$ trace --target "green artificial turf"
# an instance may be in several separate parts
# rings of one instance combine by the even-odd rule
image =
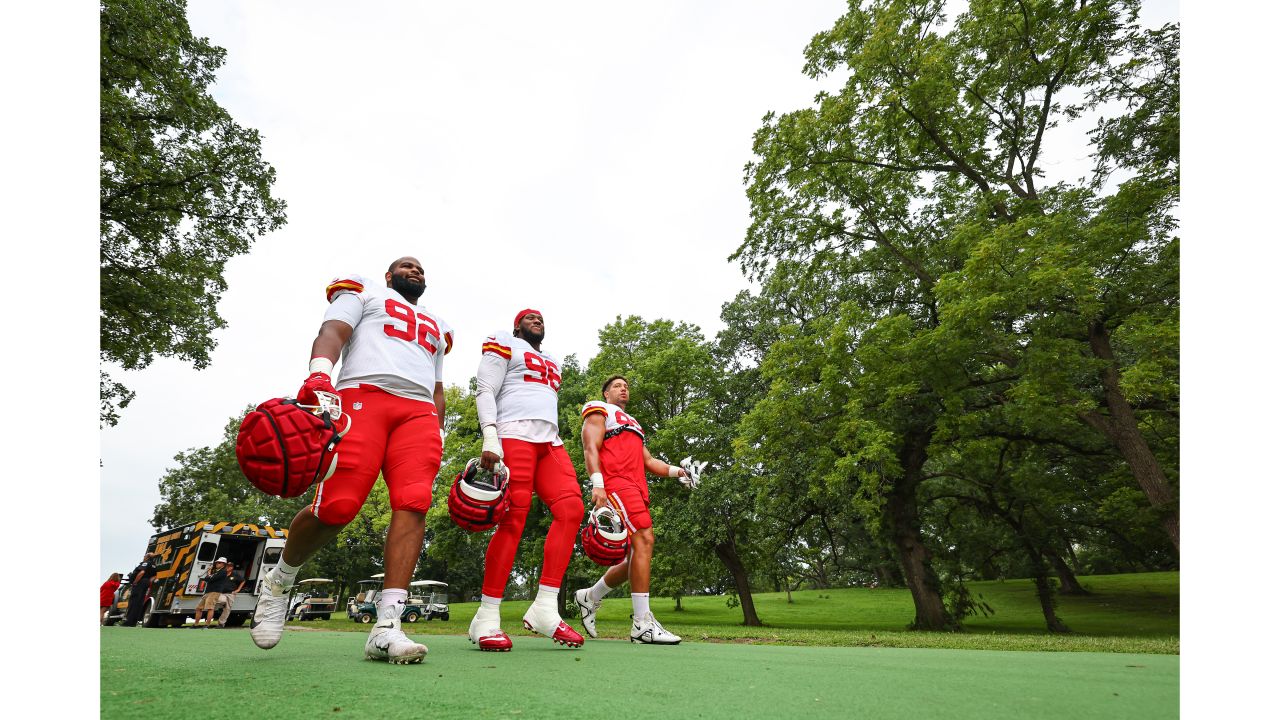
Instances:
[[[511,653],[480,653],[462,636],[423,636],[431,651],[422,665],[394,666],[362,660],[364,636],[347,632],[289,630],[278,647],[266,652],[253,646],[247,630],[191,630],[108,627],[101,630],[101,714],[103,718],[181,718],[243,714],[274,719],[357,716],[380,718],[554,718],[629,715],[678,718],[983,718],[1168,718],[1178,716],[1178,656],[1109,653],[1021,652],[850,647],[796,647],[717,643],[686,643],[673,647],[640,646],[621,641],[594,640],[578,651],[556,646],[544,638],[517,636]]]
[[[905,629],[915,614],[909,590],[893,588],[855,588],[793,592],[790,604],[785,593],[755,593],[754,600],[764,628],[743,627],[741,608],[728,606],[723,596],[684,597],[680,613],[670,598],[652,598],[653,612],[667,628],[691,641],[801,645],[1049,651],[1085,651],[1175,654],[1179,653],[1178,572],[1081,577],[1081,582],[1091,593],[1085,596],[1059,596],[1058,614],[1073,632],[1065,635],[1048,633],[1030,579],[969,583],[971,594],[991,606],[995,614],[967,618],[963,633],[910,632]],[[598,629],[601,637],[628,638],[630,603],[624,586],[605,600],[598,614]],[[453,603],[450,620],[418,621],[413,632],[432,635],[464,634],[478,603]],[[330,621],[291,622],[296,627],[366,632],[367,628],[336,614]],[[520,618],[530,602],[511,600],[503,603],[504,627],[514,636],[520,634]],[[566,619],[580,631],[582,626],[575,616]]]

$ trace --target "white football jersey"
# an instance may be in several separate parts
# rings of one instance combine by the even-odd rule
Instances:
[[[643,441],[645,437],[643,429],[639,423],[625,412],[621,407],[607,402],[593,400],[586,403],[582,410],[581,415],[584,420],[593,414],[602,414],[605,421],[606,440],[623,432],[633,432]]]
[[[485,340],[482,349],[482,365],[496,358],[506,364],[501,386],[496,395],[497,414],[496,421],[500,424],[511,421],[530,419],[546,421],[558,427],[558,393],[561,384],[560,363],[558,358],[534,349],[529,343],[508,333],[497,333]]]
[[[441,382],[444,356],[452,349],[453,331],[449,324],[420,305],[411,303],[392,288],[369,282],[357,275],[345,275],[334,279],[325,290],[330,305],[324,320],[338,319],[352,326],[355,330],[342,351],[341,363],[335,388],[340,390],[370,383],[394,395],[431,402],[436,382]]]

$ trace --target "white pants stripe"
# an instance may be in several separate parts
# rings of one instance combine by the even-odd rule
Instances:
[[[615,493],[610,493],[611,503],[618,512],[631,533],[636,533],[637,529],[632,523],[619,496]]]

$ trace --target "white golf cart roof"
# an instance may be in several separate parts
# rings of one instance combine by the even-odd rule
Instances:
[[[334,582],[333,580],[324,578],[310,578],[297,581],[297,584],[311,584],[330,583]]]
[[[442,587],[448,587],[447,583],[431,580],[419,580],[417,581],[413,581],[408,584],[412,587],[429,586]]]

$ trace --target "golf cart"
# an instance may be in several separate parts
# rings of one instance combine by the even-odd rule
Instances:
[[[347,615],[353,621],[365,624],[373,623],[377,618],[377,601],[383,585],[383,573],[377,573],[367,580],[358,581],[359,591],[356,596],[348,598],[347,605]],[[407,601],[400,619],[405,622],[415,623],[425,615],[422,606]]]
[[[290,619],[304,621],[317,618],[327,620],[336,609],[337,601],[333,596],[332,587],[334,581],[324,578],[311,578],[298,581],[295,586],[295,592],[289,614]]]
[[[449,609],[447,589],[448,585],[440,581],[428,580],[419,580],[410,583],[410,592],[409,603],[421,607],[423,611],[423,617],[428,620],[437,618],[445,621],[449,620]]]

